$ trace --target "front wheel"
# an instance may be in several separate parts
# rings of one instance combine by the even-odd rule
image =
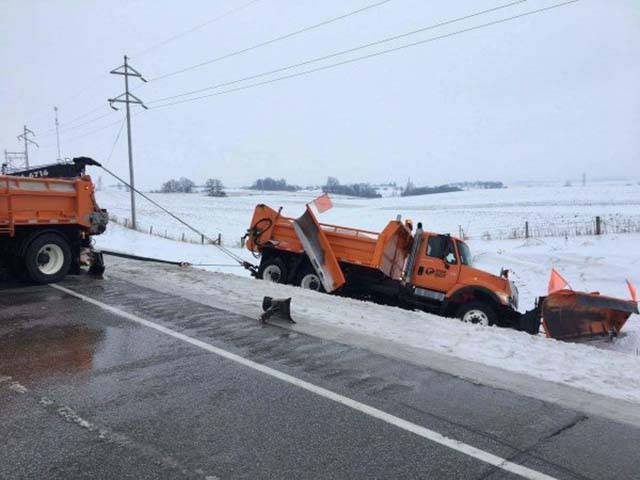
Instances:
[[[471,303],[464,304],[457,310],[456,317],[466,323],[488,326],[496,324],[496,313],[492,306],[483,302],[469,302]]]
[[[34,282],[43,284],[56,282],[62,279],[69,271],[71,263],[71,250],[69,245],[65,238],[55,233],[41,235],[31,242],[26,250],[24,258],[24,262],[28,277]]]

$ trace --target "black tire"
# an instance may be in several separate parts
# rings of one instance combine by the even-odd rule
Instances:
[[[310,267],[301,270],[298,274],[296,280],[296,285],[303,289],[307,289],[320,292],[325,292],[324,288],[320,279],[315,271]]]
[[[71,249],[67,240],[62,236],[55,233],[49,233],[40,236],[33,240],[26,249],[24,257],[24,264],[28,278],[34,282],[42,284],[58,282],[68,273],[72,260]]]
[[[461,305],[456,312],[455,316],[464,322],[475,324],[478,324],[490,326],[496,324],[497,315],[493,306],[488,303],[479,301],[475,301]]]
[[[288,271],[285,263],[280,257],[270,257],[272,258],[263,259],[259,267],[258,274],[258,278],[276,283],[286,283]]]

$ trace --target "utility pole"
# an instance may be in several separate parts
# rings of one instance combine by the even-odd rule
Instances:
[[[130,104],[138,104],[145,109],[147,109],[143,102],[129,91],[129,77],[139,77],[142,82],[147,82],[140,73],[128,64],[128,58],[125,54],[124,59],[124,64],[109,73],[124,76],[125,84],[125,92],[117,97],[108,99],[109,104],[112,109],[119,110],[112,104],[117,103],[126,103],[126,115],[128,146],[129,172],[131,203],[131,217],[133,229],[136,229],[135,194],[133,187],[135,186],[134,179],[134,174],[132,150],[132,141],[130,111]]]
[[[57,143],[57,160],[60,164],[62,162],[60,146],[59,126],[58,115],[58,110],[57,106],[54,106],[55,118],[55,124]]]
[[[29,138],[29,134],[35,137],[35,133],[29,129],[24,124],[23,129],[23,133],[17,136],[18,139],[24,141],[24,155],[25,165],[28,170],[29,164],[28,148],[29,144],[32,144],[39,148],[39,145],[34,141]]]

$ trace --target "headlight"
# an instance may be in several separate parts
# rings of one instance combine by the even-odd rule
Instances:
[[[511,305],[511,297],[506,293],[502,292],[498,292],[497,295],[503,304]]]

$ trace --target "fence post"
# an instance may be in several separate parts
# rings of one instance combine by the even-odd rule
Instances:
[[[182,232],[182,236],[181,239],[182,237],[182,242],[186,241],[185,240],[185,236],[184,232]]]
[[[217,241],[218,245],[221,245],[221,233],[218,233],[218,236]]]
[[[150,226],[149,230],[149,234],[152,235],[153,233],[153,226]]]
[[[601,218],[600,216],[596,216],[596,235],[601,235]]]
[[[529,237],[529,225],[528,221],[525,221],[525,238],[528,239]]]
[[[201,244],[204,244],[205,242],[204,234],[201,234]]]

